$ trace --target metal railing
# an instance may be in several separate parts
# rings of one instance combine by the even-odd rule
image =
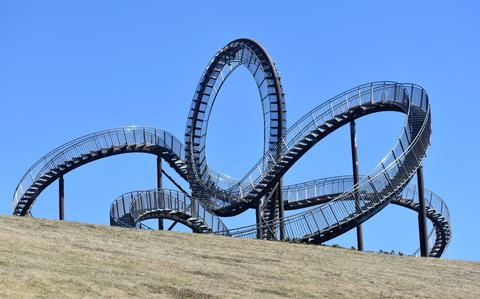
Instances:
[[[38,160],[24,175],[21,179],[16,188],[13,199],[13,210],[15,208],[26,192],[39,178],[52,171],[58,171],[58,167],[69,163],[74,164],[78,161],[81,161],[87,155],[116,147],[141,145],[146,146],[155,146],[171,153],[175,158],[183,164],[178,166],[176,170],[183,175],[184,167],[183,163],[185,154],[183,144],[171,134],[165,131],[157,129],[145,127],[126,127],[102,131],[84,136],[71,141],[53,150]]]
[[[110,210],[110,221],[112,225],[128,227],[135,227],[136,225],[131,215],[131,206],[134,200],[138,195],[145,191],[133,191],[121,195],[113,201]]]
[[[390,101],[397,104],[407,110],[408,117],[400,137],[394,147],[374,170],[367,176],[361,179],[358,186],[359,193],[352,187],[332,201],[320,207],[299,214],[284,218],[285,232],[288,239],[293,240],[300,240],[321,235],[355,218],[372,213],[375,209],[379,209],[401,191],[404,186],[411,178],[422,161],[429,143],[430,133],[430,114],[427,94],[422,88],[415,85],[404,85],[396,83],[381,82],[363,86],[357,89],[357,93],[347,92],[343,94],[344,98],[335,105],[323,104],[312,111],[300,120],[308,130],[303,130],[297,125],[291,127],[287,134],[289,142],[285,142],[284,149],[285,154],[289,153],[299,141],[299,135],[303,139],[322,125],[356,106],[367,106],[378,101],[384,104]],[[257,225],[229,231],[230,235],[256,236]],[[245,177],[250,177],[253,187],[267,174],[261,173],[252,178],[253,171]],[[294,131],[294,136],[289,140],[290,133]],[[329,111],[324,111],[325,107],[329,107]],[[316,117],[317,111],[323,111]],[[372,194],[368,198],[363,194]],[[355,98],[353,94],[360,94]],[[342,97],[335,97],[336,101]],[[324,116],[329,114],[329,118]],[[310,122],[305,120],[310,118]]]
[[[433,251],[437,248],[441,248],[443,244],[445,244],[441,251],[446,250],[452,238],[451,225],[451,220],[449,210],[445,202],[436,194],[430,190],[424,188],[425,207],[427,211],[427,217],[433,221],[434,226],[428,235],[428,252],[430,252],[430,256],[439,256],[442,252],[438,253]],[[400,197],[411,202],[411,204],[417,206],[419,203],[418,190],[410,185],[409,185],[401,193]],[[416,256],[420,254],[420,248],[417,248],[412,255]],[[437,236],[437,228],[438,232],[441,236]],[[434,219],[440,223],[435,223]]]
[[[116,223],[130,227],[139,225],[144,218],[148,218],[149,213],[154,219],[159,217],[154,213],[165,212],[165,219],[169,214],[174,215],[181,213],[191,218],[192,228],[202,230],[208,229],[214,232],[219,231],[228,231],[227,227],[216,214],[204,206],[202,202],[191,197],[179,191],[166,189],[155,189],[151,190],[130,192],[122,195],[113,202],[110,212],[110,217]],[[132,221],[127,223],[121,219],[128,219]],[[200,226],[205,225],[205,227]]]
[[[327,123],[334,123],[335,117],[343,114],[356,107],[367,106],[376,102],[391,102],[407,109],[404,96],[402,86],[397,83],[378,82],[361,86],[353,90],[344,93],[328,101],[317,107],[308,113],[288,129],[285,139],[283,140],[281,148],[277,149],[285,156],[290,153],[295,152],[295,148],[312,132],[316,132],[318,128]],[[257,184],[272,171],[279,161],[273,160],[275,159],[268,153],[263,156],[239,182],[237,186],[228,191],[239,193],[244,195],[255,189]],[[263,170],[262,165],[270,165],[267,169]],[[405,142],[405,146],[409,143]]]
[[[318,197],[333,195],[346,192],[354,186],[353,176],[338,176],[314,180],[307,182],[284,187],[283,192],[283,199],[290,203],[313,200]],[[435,247],[440,247],[444,244],[448,245],[451,239],[451,232],[450,215],[447,207],[444,201],[436,194],[430,190],[424,188],[425,206],[428,212],[427,216],[432,222],[434,226],[428,235],[429,243],[428,251],[436,256],[439,256],[434,250]],[[394,198],[391,203],[409,207],[411,209],[417,211],[419,202],[419,195],[417,186],[410,182],[399,195]],[[442,236],[437,236],[436,231],[439,230],[443,231]],[[420,249],[418,249],[411,255],[418,255]],[[365,195],[366,199],[373,195]],[[435,223],[441,219],[442,223]]]
[[[16,188],[13,200],[14,213],[29,215],[31,206],[40,192],[57,178],[72,169],[85,163],[117,153],[140,151],[155,153],[165,158],[183,178],[187,178],[197,199],[177,191],[163,189],[131,192],[118,197],[112,205],[110,216],[112,223],[124,226],[144,227],[141,221],[147,217],[172,217],[176,213],[188,217],[184,222],[200,230],[208,228],[218,234],[241,237],[256,237],[259,229],[256,225],[228,230],[215,212],[221,214],[223,208],[229,208],[237,213],[251,207],[250,203],[259,199],[272,189],[285,172],[314,144],[334,130],[347,122],[372,112],[393,110],[404,112],[407,117],[398,139],[392,148],[376,167],[355,186],[351,177],[338,177],[312,181],[285,187],[282,191],[284,199],[289,203],[306,204],[305,201],[330,196],[334,198],[327,203],[307,211],[277,220],[267,221],[261,224],[268,229],[277,227],[278,221],[284,224],[286,240],[300,242],[309,241],[322,242],[366,220],[392,201],[414,208],[418,202],[418,193],[407,185],[422,161],[430,142],[431,128],[430,108],[427,94],[421,86],[384,81],[369,83],[353,88],[334,97],[311,110],[284,132],[281,128],[286,128],[283,91],[276,68],[265,50],[256,42],[246,39],[240,39],[232,42],[217,52],[204,72],[195,93],[187,120],[186,147],[168,132],[147,127],[128,127],[103,131],[81,137],[56,148],[36,162],[23,176]],[[245,66],[251,73],[257,85],[262,105],[264,122],[264,154],[239,181],[207,167],[206,140],[209,116],[216,98],[223,84],[232,72],[241,65]],[[425,190],[427,215],[434,223],[434,229],[428,237],[436,240],[431,242],[430,253],[445,249],[451,237],[449,212],[443,201],[433,193]],[[279,231],[275,230],[269,234],[278,239]]]
[[[386,104],[395,105],[407,112],[411,104],[418,103],[426,112],[428,105],[428,99],[425,91],[416,85],[391,82],[375,82],[357,87],[341,94],[315,108],[290,127],[280,147],[274,151],[282,153],[280,159],[275,159],[271,152],[267,152],[240,181],[226,180],[223,175],[211,171],[208,176],[208,182],[204,184],[210,186],[206,192],[210,192],[212,197],[224,198],[226,193],[230,193],[232,200],[225,200],[224,206],[228,206],[246,197],[252,190],[261,189],[259,183],[265,178],[274,173],[274,169],[287,168],[292,165],[280,162],[290,156],[295,156],[297,148],[308,138],[317,132],[322,126],[335,122],[335,118],[359,107],[366,107],[377,104]],[[395,160],[392,156],[400,157],[401,153],[409,146],[411,140],[409,124],[407,119],[399,141],[394,147],[393,156],[390,152],[382,162],[387,165]],[[227,182],[229,189],[221,189],[216,182]],[[412,101],[408,96],[409,91],[414,97]]]
[[[271,138],[278,138],[275,133],[278,127],[275,123],[280,121],[278,116],[272,116],[273,112],[278,114],[278,97],[283,98],[280,84],[278,91],[275,87],[280,80],[274,65],[265,50],[255,42],[245,39],[240,39],[229,44],[216,53],[203,73],[192,102],[187,122],[186,137],[186,144],[188,149],[192,145],[195,165],[191,166],[192,173],[190,180],[191,184],[206,190],[216,189],[217,193],[213,196],[224,201],[239,196],[221,191],[230,188],[239,182],[228,177],[209,168],[207,164],[206,147],[206,137],[210,113],[217,96],[226,79],[241,65],[245,66],[250,72],[257,85],[262,106],[264,122],[264,153],[271,151],[274,143]],[[283,126],[286,127],[286,121],[284,116],[281,121]],[[281,106],[285,106],[283,99]],[[196,112],[198,117],[193,118]]]
[[[310,200],[321,197],[343,193],[353,187],[353,180],[352,176],[337,176],[335,177],[331,177],[313,180],[311,181],[286,186],[282,189],[283,197],[282,197],[285,202],[293,203],[301,201]]]

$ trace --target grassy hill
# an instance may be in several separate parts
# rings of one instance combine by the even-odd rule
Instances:
[[[334,298],[353,297],[357,298],[390,297],[480,298],[480,263],[449,260],[425,259],[356,252],[351,250],[296,244],[227,238],[214,236],[138,230],[65,222],[15,217],[0,216],[0,298],[33,297],[55,298],[72,297],[112,297],[119,298],[132,296],[149,298],[164,297],[196,298],[235,297],[325,297]]]

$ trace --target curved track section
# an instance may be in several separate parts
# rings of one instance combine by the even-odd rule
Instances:
[[[356,186],[341,194],[325,205],[300,214],[284,218],[282,221],[286,228],[286,235],[289,240],[297,242],[321,243],[333,238],[355,227],[373,216],[399,194],[414,175],[425,155],[429,142],[431,131],[430,108],[427,93],[418,85],[390,82],[374,82],[350,90],[337,96],[314,109],[303,117],[288,130],[279,151],[281,154],[279,159],[275,159],[270,152],[263,156],[260,160],[245,177],[226,191],[238,196],[242,200],[223,201],[223,207],[214,206],[216,212],[221,215],[235,214],[242,211],[251,203],[263,196],[298,159],[316,143],[339,127],[355,119],[371,113],[382,111],[396,111],[405,113],[407,117],[400,136],[392,149],[375,169]],[[274,221],[264,223],[267,227],[276,225]],[[251,226],[252,233],[258,231],[259,226]],[[218,188],[211,188],[210,193]],[[214,205],[220,203],[211,201]]]
[[[141,223],[141,220],[161,218],[177,221],[192,229],[192,231],[201,233],[210,232],[217,234],[243,238],[256,238],[256,226],[251,226],[229,230],[215,213],[204,207],[203,203],[177,191],[171,190],[151,190],[147,191],[134,191],[122,195],[113,202],[110,212],[110,225],[127,227],[148,228]],[[285,210],[294,210],[327,203],[354,186],[352,176],[339,176],[320,179],[284,187]],[[443,200],[432,191],[425,189],[427,217],[434,226],[429,234],[429,257],[440,257],[447,247],[451,239],[451,228],[449,211]],[[398,196],[391,201],[392,204],[407,208],[418,213],[419,205],[417,187],[410,182]],[[417,255],[420,250],[416,250],[412,255]],[[372,195],[365,195],[366,199]]]
[[[209,187],[203,191],[209,193],[210,199],[206,204],[219,215],[226,216],[232,216],[240,213],[252,206],[271,189],[297,160],[318,142],[335,130],[353,120],[375,112],[386,111],[398,111],[407,115],[404,127],[397,142],[381,163],[362,184],[369,185],[378,177],[383,179],[388,175],[389,183],[383,191],[400,189],[413,175],[424,156],[429,143],[430,131],[430,114],[427,94],[422,88],[411,84],[403,84],[392,82],[374,82],[357,87],[341,94],[320,105],[308,113],[287,130],[286,135],[274,151],[280,154],[277,159],[268,151],[251,169],[241,180],[236,181],[226,188],[221,187],[215,183],[223,180],[221,175],[209,182]],[[393,176],[397,174],[403,174],[402,178]],[[230,194],[225,201],[225,193]]]
[[[426,200],[425,205],[427,218],[433,223],[433,230],[429,233],[428,244],[429,257],[440,257],[447,248],[451,240],[451,227],[449,210],[443,200],[433,192],[425,188],[425,198]],[[417,188],[414,184],[409,184],[397,198],[392,201],[392,203],[408,208],[419,213],[419,201]],[[421,249],[417,249],[413,255],[417,255]]]
[[[185,138],[185,146],[188,170],[188,179],[195,196],[211,206],[211,199],[218,200],[224,200],[239,197],[229,192],[222,192],[230,181],[224,176],[210,170],[207,163],[206,142],[208,123],[213,105],[224,82],[235,69],[240,66],[245,66],[253,76],[258,89],[263,112],[264,126],[264,152],[277,158],[277,146],[284,134],[286,123],[286,115],[284,95],[279,76],[274,64],[264,48],[254,41],[247,39],[239,39],[230,43],[218,51],[205,70],[196,89],[188,117]],[[222,184],[227,182],[226,186],[218,186]]]
[[[168,219],[179,222],[192,229],[193,232],[200,233],[208,233],[221,231],[228,233],[228,229],[217,215],[204,206],[202,202],[176,190],[160,189],[153,190],[129,192],[116,199],[112,204],[110,212],[110,221],[111,225],[128,227],[135,227],[140,228],[141,221],[149,219]]]
[[[184,149],[182,143],[169,133],[165,131],[146,127],[124,127],[90,134],[67,143],[55,149],[36,162],[25,174],[20,181],[14,194],[13,205],[14,215],[27,215],[36,199],[43,190],[61,176],[76,168],[99,159],[119,154],[138,152],[154,154],[160,156],[179,173],[182,177],[186,178],[186,167],[184,163]]]
[[[425,156],[430,142],[431,122],[429,98],[425,90],[418,85],[384,81],[365,84],[346,91],[317,106],[286,130],[286,115],[284,94],[276,67],[267,53],[258,43],[248,39],[239,39],[228,44],[213,57],[203,74],[194,95],[188,116],[185,137],[185,146],[170,134],[161,130],[133,127],[103,131],[76,139],[52,151],[32,166],[22,178],[14,194],[13,207],[15,215],[28,215],[35,200],[43,189],[64,174],[84,164],[109,156],[132,152],[144,152],[161,156],[185,179],[189,182],[193,197],[174,191],[161,189],[128,193],[117,199],[111,209],[111,224],[138,228],[143,220],[153,218],[166,218],[181,222],[196,232],[214,232],[220,235],[247,237],[262,236],[271,239],[285,237],[287,241],[319,244],[342,234],[369,219],[391,202],[418,211],[418,197],[409,183]],[[282,177],[309,149],[338,128],[366,115],[384,111],[395,111],[405,114],[405,122],[391,149],[375,168],[354,186],[351,178],[338,177],[282,187]],[[264,150],[259,160],[243,178],[237,180],[208,168],[206,146],[208,123],[213,105],[224,82],[235,69],[244,65],[251,73],[258,87],[264,119]],[[431,256],[440,256],[448,245],[451,235],[448,210],[442,200],[430,191],[426,191],[427,215],[433,224]],[[262,220],[256,225],[228,231],[218,216],[234,216],[250,208],[264,207],[265,202],[271,202],[268,211],[274,220]],[[312,209],[280,219],[275,200],[277,190],[282,190],[284,207],[291,210],[308,207]],[[257,233],[267,230],[269,234]]]

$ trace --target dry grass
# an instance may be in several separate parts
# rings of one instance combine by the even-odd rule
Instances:
[[[313,297],[342,298],[346,297],[365,298],[430,297],[439,298],[480,298],[480,263],[448,260],[426,259],[354,252],[349,250],[315,246],[253,240],[244,240],[214,236],[138,230],[25,218],[0,216],[0,298],[33,297],[47,298],[80,297],[136,297],[149,298],[166,297],[189,298],[242,297]]]

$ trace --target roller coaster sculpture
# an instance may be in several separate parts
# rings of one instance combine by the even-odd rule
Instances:
[[[138,152],[157,155],[158,184],[156,189],[126,193],[117,198],[111,206],[110,219],[112,225],[128,227],[145,228],[144,220],[158,218],[160,226],[166,218],[184,224],[197,233],[210,233],[227,236],[320,244],[357,227],[358,247],[362,249],[361,224],[391,203],[419,212],[420,249],[413,254],[440,258],[451,240],[450,216],[444,201],[434,193],[423,188],[422,162],[430,142],[431,122],[429,98],[425,90],[418,85],[392,82],[373,82],[347,90],[316,107],[287,129],[285,99],[279,75],[270,57],[262,46],[250,39],[239,39],[231,42],[217,52],[206,68],[195,91],[188,116],[184,144],[167,131],[146,127],[125,127],[98,132],[76,139],[57,148],[44,156],[27,171],[16,188],[13,200],[13,215],[28,216],[36,199],[44,189],[58,179],[60,188],[60,219],[63,219],[63,176],[76,168],[93,161],[114,155]],[[240,66],[244,66],[252,75],[258,88],[264,118],[264,150],[259,160],[244,177],[238,180],[211,169],[207,164],[206,143],[208,123],[214,102],[225,80]],[[282,177],[304,153],[329,134],[345,124],[351,124],[353,176],[343,176],[320,179],[283,187]],[[356,154],[355,119],[381,111],[394,111],[404,113],[406,117],[401,133],[393,147],[369,175],[359,176]],[[163,159],[190,185],[191,193],[186,191],[172,179],[180,190],[162,189],[162,173],[171,178],[162,168]],[[238,215],[248,209],[256,209],[256,224],[229,230],[219,218]],[[312,209],[286,217],[283,212],[307,207]],[[427,237],[425,218],[433,222],[433,229]],[[410,182],[416,174],[419,182],[418,187]]]

